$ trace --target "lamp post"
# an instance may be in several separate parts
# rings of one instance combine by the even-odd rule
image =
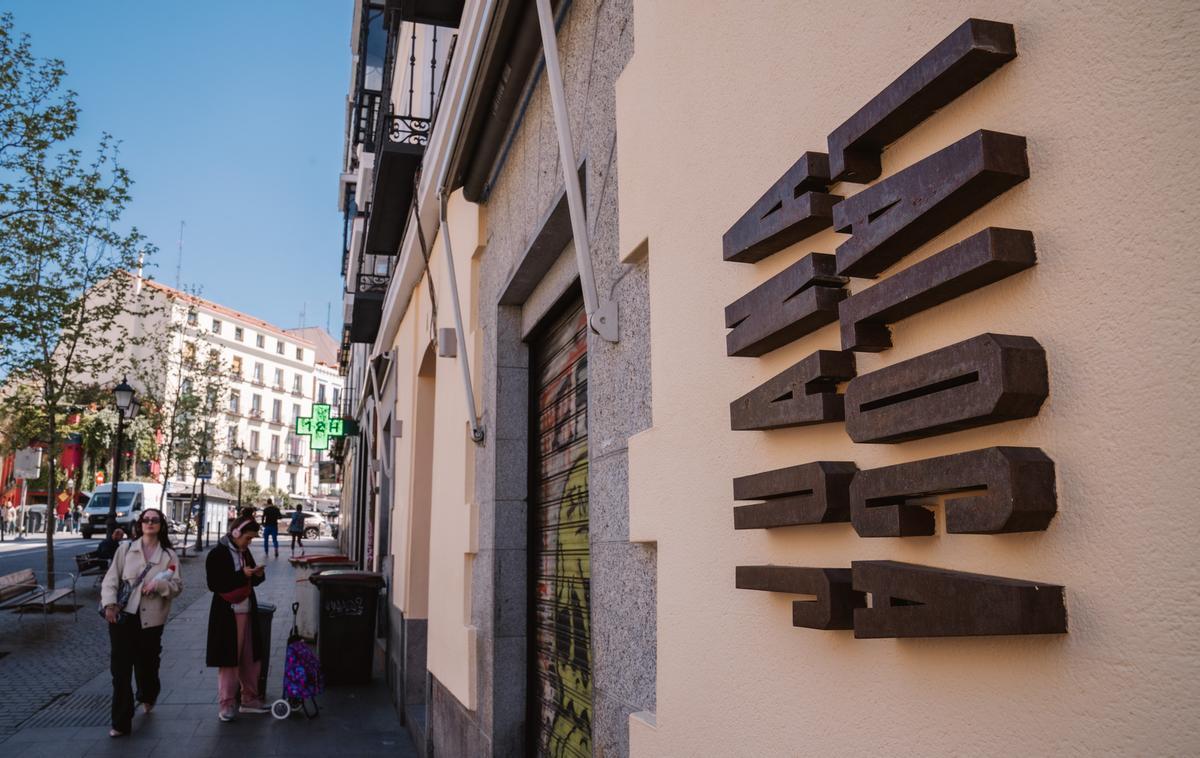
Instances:
[[[118,419],[113,472],[106,523],[106,535],[111,538],[116,527],[117,502],[121,471],[121,459],[123,442],[124,422],[127,417],[131,418],[137,407],[134,388],[127,383],[126,377],[113,390]]]
[[[242,505],[242,492],[243,466],[247,451],[239,442],[231,451],[232,456],[237,464],[238,470],[237,507],[237,513],[240,514]]]

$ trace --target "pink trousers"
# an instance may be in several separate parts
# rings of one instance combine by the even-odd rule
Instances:
[[[261,695],[258,691],[258,684],[261,662],[253,660],[253,644],[250,632],[249,614],[236,613],[235,617],[237,626],[238,665],[233,667],[219,667],[219,707],[224,711],[233,708],[237,705],[239,684],[241,689],[241,705],[261,706]]]

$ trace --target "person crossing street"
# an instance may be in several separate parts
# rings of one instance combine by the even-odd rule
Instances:
[[[264,557],[269,556],[272,541],[273,542],[275,557],[279,557],[278,523],[282,516],[280,509],[274,504],[272,499],[268,497],[266,506],[263,511],[263,525]]]

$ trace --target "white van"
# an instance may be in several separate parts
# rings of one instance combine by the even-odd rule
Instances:
[[[116,524],[131,536],[133,523],[139,519],[144,508],[158,508],[163,485],[152,482],[127,482],[123,481],[119,483],[116,504]],[[81,531],[83,538],[91,538],[93,534],[102,535],[107,532],[107,521],[112,488],[112,484],[104,484],[96,487],[84,511]]]

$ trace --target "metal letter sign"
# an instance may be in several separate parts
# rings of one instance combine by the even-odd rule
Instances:
[[[328,449],[330,438],[341,437],[345,435],[345,426],[342,418],[331,418],[331,410],[330,405],[321,403],[314,403],[310,417],[297,417],[296,422],[296,434],[310,436],[310,449],[316,451]]]
[[[981,129],[846,198],[828,193],[833,183],[870,183],[882,175],[881,153],[890,144],[1016,57],[1015,32],[1011,24],[969,18],[827,137],[828,154],[807,151],[724,233],[724,260],[752,264],[829,228],[851,235],[830,254],[812,251],[725,308],[727,355],[758,357],[838,320],[842,351],[819,350],[730,403],[731,429],[763,431],[841,421],[854,443],[899,443],[1037,415],[1049,394],[1046,352],[1033,337],[988,333],[856,376],[855,352],[881,352],[893,347],[890,325],[1033,267],[1037,259],[1032,231],[991,226],[847,297],[845,277],[877,278],[922,246],[1030,176],[1025,137]],[[801,528],[849,519],[860,537],[933,536],[936,522],[930,498],[944,496],[946,533],[995,535],[1047,529],[1057,510],[1054,462],[1038,448],[997,446],[864,470],[849,462],[818,461],[739,477],[733,481],[734,500],[757,501],[734,507],[734,529]],[[853,629],[856,638],[1066,633],[1064,587],[889,561],[851,561],[852,567],[737,566],[736,587],[817,597],[793,602],[793,625],[824,630]]]

